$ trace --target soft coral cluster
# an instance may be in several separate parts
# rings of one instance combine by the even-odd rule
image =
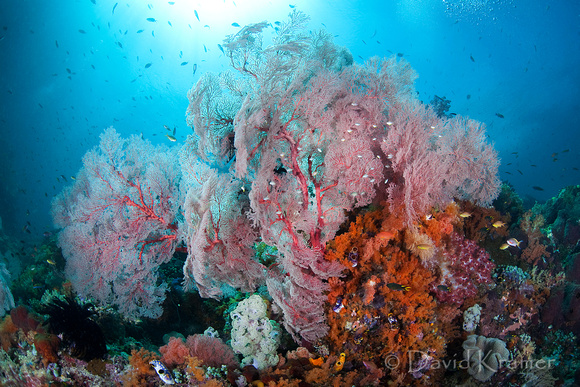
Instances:
[[[433,273],[421,264],[421,259],[407,248],[403,236],[408,231],[402,219],[384,210],[376,210],[359,216],[355,222],[351,223],[348,232],[339,235],[329,245],[327,259],[341,261],[348,269],[344,281],[334,277],[331,281],[331,291],[328,296],[330,304],[335,306],[328,311],[328,318],[331,329],[327,338],[333,351],[346,353],[350,362],[368,367],[382,363],[388,358],[399,363],[390,370],[390,377],[400,384],[418,383],[424,375],[432,375],[435,371],[424,361],[423,356],[431,362],[441,358],[445,355],[445,340],[438,332],[441,325],[436,316],[437,303],[430,293],[430,288],[435,279]],[[411,376],[407,371],[410,366],[418,372]],[[355,258],[351,255],[354,250],[357,254]],[[410,357],[409,353],[418,355]]]
[[[433,289],[439,301],[451,303],[460,306],[467,298],[475,296],[477,293],[479,284],[486,284],[492,282],[491,275],[495,265],[490,259],[489,254],[486,250],[480,247],[474,242],[465,238],[457,233],[452,233],[445,247],[439,257],[440,260],[438,270],[439,278],[433,285]]]

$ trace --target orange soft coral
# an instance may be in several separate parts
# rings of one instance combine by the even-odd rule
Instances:
[[[156,372],[149,362],[157,358],[155,354],[143,348],[142,348],[137,351],[132,349],[129,359],[130,369],[128,373],[124,375],[123,385],[127,387],[148,385],[154,381],[157,376]]]
[[[44,333],[39,333],[34,336],[34,345],[36,350],[42,358],[43,364],[46,366],[51,363],[54,363],[58,361],[58,354],[57,356],[58,348],[60,343],[60,339],[56,335],[52,334]]]
[[[12,346],[16,341],[16,332],[18,331],[18,327],[14,324],[10,315],[7,315],[0,324],[0,341],[3,350],[7,352]]]
[[[337,236],[329,246],[327,258],[339,260],[347,266],[346,276],[340,281],[336,280],[328,281],[331,287],[329,301],[333,305],[342,300],[344,308],[338,312],[330,308],[328,315],[330,330],[327,340],[332,353],[346,352],[347,359],[357,367],[367,364],[382,364],[390,356],[396,356],[400,366],[390,371],[390,378],[398,380],[400,384],[421,384],[423,374],[432,374],[434,370],[424,369],[413,378],[406,371],[415,360],[409,353],[422,353],[436,360],[444,356],[444,339],[436,332],[440,324],[435,315],[437,304],[430,294],[430,288],[435,277],[421,262],[420,258],[411,252],[405,241],[405,234],[410,232],[399,219],[381,209],[360,216],[351,224],[348,232]],[[357,266],[348,265],[348,254],[354,246],[360,252]],[[384,231],[389,232],[389,238],[382,238]],[[421,233],[419,227],[414,233]]]

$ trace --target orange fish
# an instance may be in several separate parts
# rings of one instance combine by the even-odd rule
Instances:
[[[394,237],[394,233],[393,232],[385,231],[380,231],[376,236],[380,239],[385,240],[389,240],[393,238]]]

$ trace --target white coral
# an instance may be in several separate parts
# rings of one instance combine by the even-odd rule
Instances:
[[[241,301],[235,309],[229,314],[232,319],[231,345],[235,352],[243,356],[242,365],[252,365],[259,370],[278,364],[278,357],[276,351],[279,344],[279,329],[276,323],[267,318],[267,309],[264,300],[258,295],[253,295],[245,300]]]
[[[477,304],[476,304],[464,311],[464,316],[463,329],[467,332],[474,332],[477,327],[479,323],[481,314],[481,307]]]

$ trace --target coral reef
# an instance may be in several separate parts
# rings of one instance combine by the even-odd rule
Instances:
[[[437,96],[434,109],[418,101],[413,84],[416,74],[406,60],[372,58],[360,65],[324,31],[308,32],[306,15],[294,10],[287,21],[278,23],[268,43],[265,22],[243,26],[220,46],[232,69],[218,75],[206,73],[190,91],[187,121],[194,131],[180,150],[154,146],[136,135],[124,140],[114,129],[106,129],[98,146],[87,153],[75,181],[53,200],[53,215],[60,232],[37,247],[3,250],[0,265],[0,314],[9,311],[0,323],[0,385],[112,385],[139,386],[162,385],[164,375],[179,385],[220,386],[322,386],[559,385],[580,384],[580,243],[580,187],[567,187],[554,199],[528,209],[508,184],[499,185],[497,155],[486,139],[483,124],[447,113],[450,101]]]

